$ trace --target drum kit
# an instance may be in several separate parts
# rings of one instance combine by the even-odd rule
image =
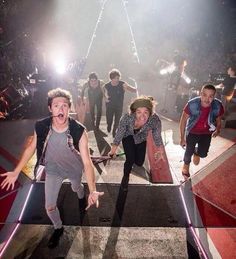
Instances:
[[[4,102],[6,107],[7,107],[7,111],[5,114],[4,119],[10,119],[21,118],[25,116],[26,114],[29,102],[29,93],[23,85],[23,84],[15,86],[16,85],[10,84],[4,88],[0,91],[0,95],[2,99],[2,102]]]

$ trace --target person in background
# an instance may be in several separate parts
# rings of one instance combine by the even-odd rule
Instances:
[[[116,130],[118,126],[120,119],[122,115],[123,107],[124,95],[125,91],[129,91],[135,93],[138,91],[135,87],[129,85],[125,82],[120,80],[121,74],[119,70],[115,69],[114,69],[109,72],[109,76],[111,81],[105,84],[104,87],[104,94],[106,105],[106,110],[107,130],[109,134],[111,131],[112,126],[113,122],[113,117],[114,119],[114,123],[112,131],[113,138],[115,136]]]
[[[87,91],[88,95],[89,107],[92,121],[92,125],[95,130],[99,130],[100,123],[102,114],[103,93],[103,87],[104,83],[103,81],[98,79],[98,75],[94,72],[93,72],[89,74],[89,76],[88,81],[84,84],[81,93],[81,98],[83,103],[84,103],[84,99],[85,91]],[[96,121],[95,118],[95,106],[97,114],[96,117]]]
[[[225,110],[225,114],[223,115],[227,115],[228,111],[228,105],[232,98],[236,98],[236,66],[234,65],[230,65],[227,71],[228,77],[226,77],[222,83],[214,87],[218,88],[222,88],[221,100]]]
[[[175,69],[170,76],[170,87],[176,90],[176,102],[175,104],[177,113],[180,115],[185,104],[189,99],[189,95],[190,85],[189,87],[190,80],[187,76],[185,72],[186,66],[187,66],[187,62],[185,58],[179,55],[175,55],[174,57],[174,61]]]

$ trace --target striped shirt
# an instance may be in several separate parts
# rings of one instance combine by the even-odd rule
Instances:
[[[138,132],[134,133],[135,118],[135,114],[134,113],[132,114],[127,114],[123,115],[119,123],[119,124],[113,143],[115,145],[119,145],[123,138],[125,138],[128,136],[132,135],[134,139],[135,144],[138,144],[143,142],[146,141],[149,129],[150,130],[152,130],[152,133],[154,141],[156,146],[160,146],[164,144],[163,143],[161,135],[161,122],[157,114],[155,113],[151,115],[146,123],[142,126]]]

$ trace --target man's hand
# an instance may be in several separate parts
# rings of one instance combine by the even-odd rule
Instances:
[[[87,211],[91,206],[93,206],[95,203],[97,208],[99,207],[99,196],[105,195],[104,194],[104,192],[100,192],[94,191],[93,192],[89,194],[88,199],[88,206],[86,208]]]
[[[220,134],[220,131],[219,130],[215,130],[212,134],[212,138],[213,136],[214,138]]]
[[[161,160],[161,161],[165,161],[165,156],[163,151],[158,151],[154,153],[154,158],[156,163],[157,162]]]
[[[6,189],[7,191],[11,189],[12,191],[14,188],[14,186],[19,174],[13,171],[14,172],[7,172],[3,174],[0,175],[2,177],[6,176],[4,177],[6,177],[1,184],[1,188],[4,189],[6,186]]]
[[[108,154],[108,156],[109,156],[113,159],[117,158],[116,157],[116,153],[110,151]]]
[[[116,158],[116,153],[118,146],[114,144],[113,143],[110,152],[109,150],[108,156],[109,156],[114,159]]]
[[[5,118],[5,116],[3,112],[0,112],[0,118]]]
[[[181,138],[180,143],[180,145],[183,149],[186,145],[186,141],[183,137],[183,139]]]

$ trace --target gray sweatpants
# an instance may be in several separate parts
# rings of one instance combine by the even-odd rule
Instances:
[[[46,172],[45,187],[45,207],[48,215],[53,224],[55,229],[60,228],[62,227],[62,223],[57,205],[57,201],[60,189],[62,185],[63,180],[66,179],[66,178],[58,174],[47,174]],[[84,196],[84,187],[82,183],[81,182],[81,176],[77,175],[79,176],[68,180],[71,182],[71,187],[73,191],[77,193],[79,199],[83,198]],[[52,208],[56,208],[54,209],[52,211]]]

